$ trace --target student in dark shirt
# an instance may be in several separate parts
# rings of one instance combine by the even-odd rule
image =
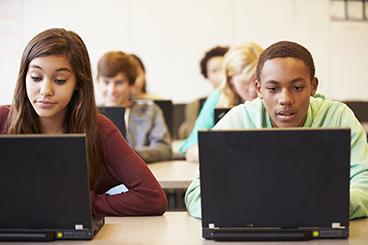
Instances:
[[[89,56],[85,45],[81,38],[74,32],[56,28],[46,30],[35,36],[27,45],[22,56],[19,73],[12,104],[0,107],[0,133],[5,134],[68,134],[73,133],[86,134],[86,139],[89,171],[92,214],[102,216],[109,215],[119,216],[138,215],[159,215],[165,213],[167,206],[167,199],[161,187],[144,162],[130,147],[114,124],[104,116],[97,113],[94,95],[94,89]],[[119,184],[124,184],[129,191],[115,195],[110,195],[105,192]]]

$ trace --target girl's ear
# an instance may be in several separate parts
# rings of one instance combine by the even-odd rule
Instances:
[[[254,84],[255,88],[257,92],[258,97],[261,99],[263,99],[263,96],[261,90],[261,84],[257,79]]]
[[[229,83],[229,85],[233,85],[233,77],[232,76],[228,76],[227,79]]]

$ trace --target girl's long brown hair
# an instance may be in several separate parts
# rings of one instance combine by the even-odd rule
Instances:
[[[38,117],[28,98],[26,90],[26,77],[29,67],[30,62],[35,58],[52,55],[67,55],[77,78],[76,89],[67,107],[67,111],[64,123],[64,131],[67,133],[81,133],[86,134],[87,152],[89,170],[90,184],[92,190],[98,182],[99,178],[102,161],[102,156],[99,137],[99,133],[97,117],[97,108],[95,102],[93,81],[89,56],[85,45],[83,41],[76,33],[60,28],[56,28],[46,30],[38,34],[29,42],[24,51],[21,60],[19,73],[14,93],[12,106],[11,106],[7,122],[8,134],[40,134],[41,132]]]

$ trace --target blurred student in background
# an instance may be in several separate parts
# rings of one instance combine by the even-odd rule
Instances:
[[[230,49],[227,47],[222,47],[218,46],[214,48],[205,53],[205,55],[200,62],[201,74],[213,85],[214,89],[218,88],[220,84],[220,76],[225,53]]]
[[[229,48],[227,47],[223,47],[217,46],[206,52],[200,63],[201,74],[212,84],[214,89],[218,88],[220,84],[220,75],[223,63],[223,57]],[[185,118],[184,122],[180,125],[179,132],[179,138],[183,139],[187,138],[192,131],[194,127],[195,122],[199,114],[201,108],[206,98],[201,98],[196,100],[195,100],[187,105],[185,109]]]
[[[223,66],[221,74],[221,82],[220,87],[213,92],[207,99],[195,123],[195,125],[189,137],[184,140],[180,147],[180,154],[185,155],[186,161],[199,162],[198,139],[197,133],[199,129],[209,129],[213,127],[215,123],[214,118],[214,111],[215,107],[232,107],[245,102],[255,99],[257,95],[254,85],[256,78],[256,67],[259,57],[263,50],[261,47],[254,43],[250,42],[232,48],[225,54]]]
[[[136,59],[137,63],[137,76],[134,84],[131,90],[131,99],[136,100],[136,99],[147,100],[162,100],[163,98],[157,95],[150,93],[147,92],[146,83],[146,72],[145,67],[142,61],[137,55],[131,54],[132,57]]]
[[[138,74],[137,69],[137,60],[132,56],[119,51],[112,51],[103,55],[98,62],[98,83],[104,99],[104,106],[124,106],[126,109],[126,122],[127,132],[126,139],[128,143],[146,163],[166,160],[170,159],[172,154],[171,143],[171,137],[162,112],[158,105],[151,101],[139,100],[131,100],[130,95]]]

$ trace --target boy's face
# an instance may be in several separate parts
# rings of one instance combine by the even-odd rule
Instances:
[[[263,99],[273,127],[299,127],[303,126],[306,119],[307,113],[309,106],[310,96],[315,95],[318,84],[318,79],[316,78],[311,79],[309,71],[304,62],[300,59],[293,58],[287,57],[289,58],[276,58],[266,61],[261,72],[260,77],[261,81],[256,81],[256,87],[258,95],[261,99]]]
[[[133,86],[129,84],[129,81],[127,77],[124,72],[120,72],[114,77],[106,77],[100,76],[98,79],[98,83],[104,98],[104,102],[106,106],[128,106],[129,104],[129,97],[132,87]]]

